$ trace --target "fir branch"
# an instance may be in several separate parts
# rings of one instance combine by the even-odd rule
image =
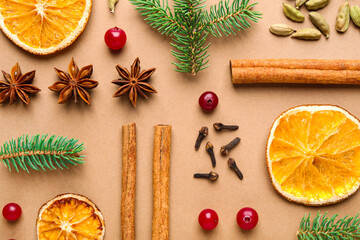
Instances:
[[[218,4],[211,7],[209,13],[204,9],[206,0],[174,0],[174,12],[173,14],[168,4],[168,0],[129,0],[136,8],[150,25],[155,28],[162,34],[173,37],[171,45],[176,49],[171,51],[173,55],[179,62],[173,64],[177,67],[176,71],[190,73],[194,75],[198,72],[208,67],[208,61],[209,54],[207,53],[210,43],[206,44],[206,41],[209,34],[219,37],[223,34],[226,35],[233,34],[237,31],[251,27],[249,21],[257,22],[261,17],[260,13],[252,10],[256,3],[250,5],[249,0],[234,0],[230,5],[230,0],[221,0]]]
[[[301,219],[299,231],[297,233],[298,240],[360,240],[360,219],[358,214],[354,217],[348,217],[348,215],[340,219],[335,222],[336,218],[339,214],[336,214],[330,218],[326,217],[327,212],[322,216],[319,211],[313,221],[312,226],[311,224],[310,213],[307,218],[306,215]]]
[[[16,140],[12,139],[1,146],[0,155],[0,160],[11,172],[11,165],[19,173],[19,167],[29,173],[29,168],[36,170],[42,170],[46,171],[46,169],[54,170],[57,168],[63,169],[69,167],[66,165],[75,165],[84,163],[83,159],[85,156],[78,154],[86,148],[82,144],[78,144],[76,139],[68,139],[65,137],[60,136],[56,137],[54,135],[47,139],[47,135],[35,135],[30,138],[27,134],[23,136],[19,137]]]
[[[261,16],[261,13],[250,10],[258,3],[250,4],[249,6],[249,0],[233,0],[233,1],[230,7],[230,0],[221,0],[218,4],[210,7],[210,11],[205,13],[206,24],[205,25],[206,29],[213,35],[217,37],[222,36],[221,32],[225,35],[236,34],[235,31],[245,30],[247,28],[252,28],[248,20],[250,20],[257,23]]]
[[[179,30],[177,29],[183,28],[175,19],[168,5],[168,2],[163,0],[130,0],[131,3],[136,6],[135,10],[138,10],[141,14],[141,16],[146,16],[145,20],[150,24],[150,26],[158,30],[162,34],[167,36],[171,36]]]
[[[173,43],[170,44],[175,47],[178,51],[171,50],[173,55],[180,63],[172,63],[177,67],[176,71],[190,73],[194,75],[199,71],[207,67],[208,62],[207,57],[208,57],[207,50],[210,45],[204,46],[208,33],[199,29],[203,26],[202,17],[204,6],[201,4],[205,1],[191,0],[175,0],[175,7],[174,5],[175,15],[178,20],[184,23],[184,27],[174,34]]]

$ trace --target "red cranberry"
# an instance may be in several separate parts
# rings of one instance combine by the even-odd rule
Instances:
[[[214,210],[210,209],[204,209],[199,215],[198,220],[201,227],[205,230],[211,230],[215,228],[218,225],[219,219],[217,214]]]
[[[3,209],[2,213],[5,219],[9,221],[15,221],[20,218],[22,212],[21,208],[18,204],[14,203],[10,203],[6,205],[5,205]]]
[[[257,224],[258,220],[258,216],[257,212],[253,209],[249,207],[245,207],[240,210],[237,215],[237,222],[239,226],[243,229],[248,230],[253,229]]]
[[[105,34],[104,39],[106,44],[110,49],[115,50],[119,50],[123,48],[126,42],[127,38],[125,33],[122,29],[115,27],[114,28],[110,28]]]
[[[199,104],[203,110],[207,111],[211,111],[215,109],[217,107],[218,103],[218,99],[217,95],[214,92],[208,91],[202,94],[199,99]]]

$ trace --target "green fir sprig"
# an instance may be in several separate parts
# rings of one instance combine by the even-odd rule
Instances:
[[[82,144],[78,144],[76,139],[68,139],[65,137],[59,136],[57,137],[53,135],[47,139],[48,135],[36,135],[29,137],[27,134],[16,139],[12,139],[1,146],[0,155],[0,161],[11,171],[12,166],[18,173],[20,168],[25,171],[29,172],[29,168],[36,170],[42,170],[46,171],[46,169],[54,170],[58,168],[62,169],[69,167],[66,165],[76,165],[84,163],[83,159],[85,156],[78,154],[86,148]]]
[[[177,67],[175,71],[190,73],[194,75],[200,71],[208,67],[208,61],[209,54],[206,52],[211,44],[206,42],[209,34],[219,38],[223,35],[235,34],[236,31],[244,30],[251,27],[249,21],[257,22],[261,17],[261,13],[252,10],[257,3],[250,4],[248,0],[232,0],[232,4],[229,0],[221,0],[218,4],[211,6],[209,11],[205,9],[205,4],[206,0],[174,0],[173,12],[169,6],[168,0],[130,0],[132,4],[136,6],[136,8],[150,25],[161,33],[167,36],[172,36],[172,46],[176,49],[171,51],[173,55],[178,61],[172,63]]]
[[[336,214],[330,218],[326,217],[327,212],[322,216],[319,211],[317,215],[314,219],[311,225],[310,213],[307,218],[306,213],[301,222],[299,231],[297,232],[298,240],[360,240],[360,228],[359,224],[360,222],[359,213],[354,217],[348,217],[348,215],[336,221],[337,214]]]

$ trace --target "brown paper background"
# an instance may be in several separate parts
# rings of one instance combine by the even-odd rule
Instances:
[[[29,107],[25,107],[22,103],[0,106],[0,142],[25,134],[47,133],[77,138],[86,145],[86,164],[63,171],[9,173],[5,167],[0,167],[0,208],[9,202],[17,202],[22,206],[23,214],[19,221],[10,224],[0,216],[0,239],[36,240],[35,227],[37,212],[41,205],[58,194],[72,192],[86,195],[98,205],[106,220],[106,240],[120,239],[121,153],[121,125],[131,122],[137,122],[138,155],[137,168],[136,233],[138,239],[151,239],[152,201],[152,176],[153,126],[162,122],[173,125],[170,183],[170,239],[262,239],[295,240],[300,220],[305,213],[325,212],[356,215],[360,198],[359,193],[342,203],[327,207],[317,208],[306,207],[288,202],[275,192],[270,182],[265,161],[265,146],[269,130],[275,118],[282,112],[292,107],[303,104],[335,104],[343,107],[359,118],[360,89],[356,87],[326,86],[233,86],[230,81],[229,59],[244,58],[301,58],[356,59],[360,52],[359,44],[360,34],[353,24],[345,34],[336,34],[334,23],[339,1],[332,1],[329,6],[321,10],[331,25],[331,37],[327,40],[323,37],[318,42],[305,42],[288,38],[275,37],[267,31],[271,24],[284,22],[297,28],[311,26],[305,7],[300,10],[307,16],[304,24],[291,23],[282,13],[281,1],[269,0],[260,0],[257,9],[264,13],[262,20],[251,29],[234,36],[219,38],[210,37],[211,67],[194,77],[186,74],[180,74],[173,71],[169,40],[150,27],[127,0],[120,0],[114,16],[108,12],[106,1],[94,1],[92,14],[85,31],[71,47],[53,56],[41,57],[26,53],[10,42],[4,35],[0,33],[0,68],[7,71],[18,61],[24,72],[37,69],[35,84],[43,90],[32,99]],[[80,67],[89,64],[94,64],[93,78],[100,82],[99,86],[91,92],[93,104],[89,107],[84,104],[57,104],[58,95],[46,89],[57,79],[53,67],[66,70],[72,55]],[[119,99],[111,98],[117,87],[109,82],[118,77],[114,67],[118,63],[129,67],[138,55],[143,68],[158,67],[150,82],[158,90],[158,94],[151,96],[149,100],[139,99],[137,109],[133,108],[126,97]],[[194,152],[194,144],[199,128],[204,125],[210,128],[208,138],[215,145],[217,161],[216,171],[220,174],[219,180],[212,184],[204,180],[193,180],[193,173],[213,170],[203,144],[198,152]],[[236,159],[245,179],[241,182],[228,167],[225,158],[220,156],[218,152],[220,146],[236,136],[242,137],[242,143],[229,155]],[[116,25],[126,31],[128,38],[125,48],[119,53],[111,53],[104,43],[103,36],[106,30]],[[240,208],[250,206],[257,210],[260,218],[257,228],[249,232],[241,231],[236,224],[235,217]],[[197,223],[198,213],[205,208],[215,209],[221,220],[217,228],[210,232],[204,232]],[[197,103],[199,95],[206,90],[213,90],[219,95],[220,103],[216,110],[209,114],[203,113]],[[215,133],[211,126],[216,121],[238,124],[241,128],[236,132]],[[350,2],[360,4],[359,0]]]

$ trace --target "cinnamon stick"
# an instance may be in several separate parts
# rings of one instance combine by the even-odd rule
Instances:
[[[136,182],[136,126],[135,122],[130,124],[122,126],[122,174],[121,215],[121,240],[135,240],[135,204]]]
[[[360,84],[360,60],[331,60],[309,59],[240,59],[238,60],[230,60],[231,75],[233,84],[273,83],[287,83],[310,84]]]
[[[152,232],[152,240],[169,240],[169,178],[170,156],[171,134],[171,126],[167,125],[156,125],[155,128],[154,142],[153,163],[153,209]]]

